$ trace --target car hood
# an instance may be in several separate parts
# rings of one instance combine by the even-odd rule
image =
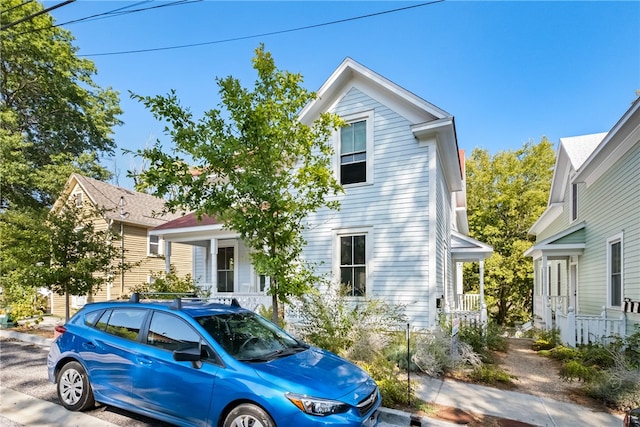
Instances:
[[[367,373],[357,366],[325,350],[312,347],[305,351],[264,363],[257,363],[252,365],[256,372],[264,379],[275,384],[286,391],[329,399],[339,399],[351,403],[358,402],[363,399],[375,389],[376,385]],[[347,400],[342,397],[351,394]]]

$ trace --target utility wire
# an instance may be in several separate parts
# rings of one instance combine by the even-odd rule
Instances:
[[[27,0],[22,3],[7,9],[0,11],[0,15],[1,14],[8,12],[17,8],[22,7],[34,1],[35,0]]]
[[[100,53],[80,54],[77,56],[88,57],[119,55],[178,49],[225,43],[255,38],[295,32],[304,30],[332,25],[374,17],[430,5],[446,1],[444,0],[434,0],[428,2],[369,14],[327,22],[300,27],[258,34],[237,37],[206,42],[194,43],[181,45],[143,49]]]
[[[20,35],[30,33],[77,23],[109,18],[127,14],[140,12],[155,9],[203,1],[201,0],[179,0],[168,3],[164,3],[159,5],[131,10],[125,10],[154,0],[144,0],[139,2],[108,11],[69,21],[44,27],[36,28],[20,33]]]
[[[25,21],[30,20],[40,15],[48,12],[71,3],[76,0],[67,0],[62,3],[53,6],[35,13],[13,22],[0,27],[0,30],[5,30]]]

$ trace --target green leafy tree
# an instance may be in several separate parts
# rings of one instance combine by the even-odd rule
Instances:
[[[60,295],[64,295],[66,300],[66,318],[69,319],[69,295],[92,295],[123,269],[129,269],[129,265],[121,263],[121,250],[118,244],[113,244],[119,237],[111,228],[97,224],[96,219],[102,218],[103,212],[92,206],[77,207],[74,202],[69,202],[58,209],[52,210],[48,216],[46,230],[49,246],[48,257],[45,262],[40,262],[27,271],[31,279],[40,286],[47,288]]]
[[[327,202],[326,197],[342,190],[331,172],[330,163],[333,148],[328,141],[332,132],[343,123],[337,116],[327,113],[322,114],[311,127],[297,121],[298,112],[316,96],[302,87],[302,76],[277,69],[273,58],[261,45],[256,50],[252,65],[258,75],[253,91],[243,88],[238,79],[231,77],[216,79],[221,100],[220,109],[211,109],[198,121],[194,121],[191,113],[180,105],[173,91],[166,96],[144,97],[135,95],[157,118],[168,122],[167,131],[175,144],[174,155],[167,153],[158,142],[154,147],[138,152],[150,165],[139,177],[140,189],[151,189],[156,196],[168,198],[168,209],[186,208],[199,214],[213,216],[238,233],[252,251],[251,257],[257,272],[270,277],[274,320],[278,320],[279,300],[286,302],[289,296],[305,294],[314,279],[311,267],[302,263],[299,256],[304,244],[302,233],[307,215],[321,207],[338,208],[337,202]]]
[[[25,20],[2,30],[0,41],[0,151],[1,156],[0,207],[50,207],[61,191],[70,173],[69,169],[100,179],[108,177],[107,171],[99,165],[99,155],[112,153],[116,145],[110,135],[112,127],[120,123],[117,117],[121,112],[117,93],[110,89],[102,89],[91,79],[97,70],[91,61],[79,58],[70,32],[54,25],[51,15],[44,13]],[[6,26],[43,10],[41,2],[26,2],[22,0],[1,0],[2,23]]]
[[[493,246],[494,254],[485,262],[485,292],[490,313],[500,325],[528,318],[532,308],[533,273],[531,261],[523,255],[535,239],[527,232],[546,208],[555,159],[555,154],[552,144],[544,137],[538,144],[526,143],[518,150],[501,151],[492,157],[486,150],[476,148],[466,162],[467,196],[470,236]],[[469,283],[478,283],[477,274],[467,269],[465,273]]]

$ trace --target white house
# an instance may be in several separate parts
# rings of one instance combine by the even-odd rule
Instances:
[[[610,132],[560,139],[553,180],[547,209],[529,231],[536,236],[536,244],[525,253],[534,260],[534,316],[537,326],[549,329],[554,327],[560,329],[563,341],[572,345],[599,340],[614,335],[629,335],[638,330],[640,299],[640,99],[637,99]]]
[[[316,100],[305,107],[298,116],[301,122],[311,124],[321,112],[330,111],[341,116],[348,124],[333,136],[334,149],[333,171],[346,192],[339,197],[341,211],[323,209],[309,217],[305,238],[308,243],[303,252],[304,259],[320,266],[318,273],[328,273],[338,281],[347,284],[355,301],[367,297],[405,305],[410,324],[414,328],[430,328],[437,323],[439,312],[466,312],[487,320],[482,287],[479,295],[462,295],[462,262],[479,262],[482,270],[484,259],[491,254],[492,248],[468,237],[463,153],[458,149],[454,119],[450,114],[397,85],[347,57],[318,91]],[[152,233],[160,235],[167,244],[166,255],[169,264],[172,242],[194,244],[194,276],[217,295],[243,297],[251,305],[270,304],[264,293],[269,281],[257,276],[251,266],[247,250],[236,234],[209,217],[199,223],[192,214],[156,228]]]

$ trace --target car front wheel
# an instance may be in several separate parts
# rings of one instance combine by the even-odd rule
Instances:
[[[67,409],[73,411],[81,411],[91,407],[95,404],[93,395],[88,377],[83,367],[77,362],[73,361],[64,365],[60,371],[57,378],[57,394],[63,406]]]
[[[241,404],[233,409],[227,416],[224,423],[224,427],[275,427],[275,424],[266,411],[259,407],[251,404]]]

